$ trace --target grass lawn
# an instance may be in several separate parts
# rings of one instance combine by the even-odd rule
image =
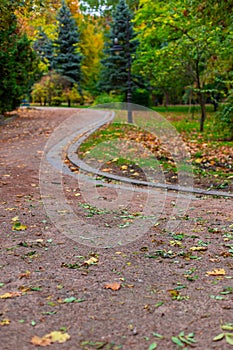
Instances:
[[[190,155],[197,184],[201,184],[208,188],[230,188],[232,183],[233,155],[233,141],[226,141],[228,135],[220,130],[215,120],[215,116],[212,106],[207,106],[207,117],[203,134],[199,132],[199,120],[200,112],[198,106],[191,112],[188,106],[173,106],[166,108],[160,106],[153,109],[167,119],[176,129],[181,136],[188,148]],[[113,122],[113,123],[103,127],[90,136],[81,146],[79,153],[82,158],[92,150],[92,156],[103,158],[103,154],[99,154],[99,150],[95,153],[94,147],[98,144],[116,139],[121,139],[135,141],[140,143],[152,152],[162,168],[168,182],[177,182],[177,171],[175,162],[159,140],[148,132],[132,125]],[[108,162],[108,171],[130,177],[135,176],[141,178],[140,165],[145,165],[146,160],[142,163],[129,161],[126,157],[119,156]],[[108,151],[105,147],[103,153]]]

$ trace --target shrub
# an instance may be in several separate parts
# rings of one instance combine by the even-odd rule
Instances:
[[[123,100],[123,96],[121,95],[115,95],[112,93],[108,94],[106,93],[102,93],[102,94],[96,97],[94,101],[93,105],[105,104],[112,103],[122,102]]]

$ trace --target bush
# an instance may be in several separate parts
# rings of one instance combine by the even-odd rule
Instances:
[[[93,105],[98,105],[112,103],[122,102],[123,100],[123,96],[121,95],[115,95],[112,93],[108,94],[106,93],[102,93],[102,94],[96,97],[93,103]]]
[[[56,96],[52,98],[51,103],[52,106],[61,106],[62,102],[63,102],[63,98],[58,96]]]
[[[225,103],[220,107],[220,111],[217,114],[217,122],[218,122],[220,127],[224,132],[228,134],[231,140],[233,140],[233,90],[231,90],[227,99]]]
[[[151,99],[149,91],[145,89],[141,89],[137,88],[139,89],[134,90],[132,96],[132,103],[133,103],[147,107],[150,107],[152,103],[151,104]]]

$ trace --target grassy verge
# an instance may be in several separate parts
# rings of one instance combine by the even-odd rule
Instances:
[[[167,119],[176,129],[179,132],[188,148],[191,157],[194,173],[196,177],[205,187],[220,188],[228,188],[232,183],[233,161],[233,142],[225,141],[226,136],[218,127],[215,122],[214,113],[209,105],[207,109],[207,118],[205,124],[205,129],[203,133],[199,133],[199,113],[198,109],[192,114],[187,106],[173,106],[166,109],[162,107],[155,108],[155,111]],[[167,182],[175,182],[177,173],[176,165],[171,156],[156,137],[134,125],[117,123],[113,123],[102,128],[89,137],[82,145],[80,149],[80,156],[83,157],[92,150],[92,156],[103,158],[103,154],[99,154],[99,151],[95,154],[94,148],[101,143],[117,139],[139,142],[153,153],[166,176]],[[136,161],[134,165],[122,156],[118,156],[112,161],[108,161],[108,168],[110,172],[122,173],[126,176],[132,176],[132,174],[140,174],[137,176],[142,177],[140,170],[140,165],[146,165],[151,166],[150,161],[146,163],[145,159],[143,164]],[[107,144],[103,151],[107,153]]]

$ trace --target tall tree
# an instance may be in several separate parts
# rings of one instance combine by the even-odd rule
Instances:
[[[48,67],[48,70],[52,70],[54,66],[54,52],[53,43],[51,39],[49,38],[48,37],[41,27],[40,26],[39,31],[36,41],[33,43],[33,47],[36,52],[40,58],[43,63]]]
[[[58,13],[57,20],[58,18],[58,36],[55,42],[55,70],[61,75],[68,77],[73,84],[76,83],[80,86],[81,76],[81,64],[82,56],[79,49],[79,31],[74,18],[72,16],[69,8],[64,0],[63,0],[62,5]]]
[[[22,98],[24,94],[28,94],[34,79],[34,74],[36,71],[36,67],[37,63],[35,54],[31,48],[30,42],[25,34],[21,33],[20,29],[17,25],[16,17],[11,13],[8,18],[10,19],[5,28],[0,28],[0,114],[14,109],[19,106]]]
[[[158,81],[165,82],[164,77],[169,80],[175,82],[175,76],[180,77],[186,77],[183,83],[193,85],[193,89],[198,97],[199,102],[201,109],[200,130],[203,131],[206,114],[205,102],[209,93],[208,84],[210,84],[221,70],[223,52],[226,51],[225,44],[225,40],[227,36],[218,24],[215,24],[210,16],[202,15],[197,11],[197,3],[190,0],[181,1],[177,0],[174,4],[170,2],[147,0],[141,0],[141,6],[136,17],[136,22],[139,29],[140,48],[139,69],[142,71],[148,70],[153,78],[153,83],[156,85]],[[165,72],[172,74],[164,75]]]
[[[126,4],[125,0],[120,0],[112,16],[112,21],[110,25],[110,31],[108,35],[104,50],[105,57],[102,61],[102,72],[100,84],[101,89],[108,92],[112,90],[116,91],[119,94],[124,93],[126,98],[126,93],[128,89],[128,75],[132,65],[138,42],[135,38],[136,37],[131,20],[132,20],[132,15],[127,4]],[[112,50],[115,43],[120,46],[120,50],[117,54]]]

